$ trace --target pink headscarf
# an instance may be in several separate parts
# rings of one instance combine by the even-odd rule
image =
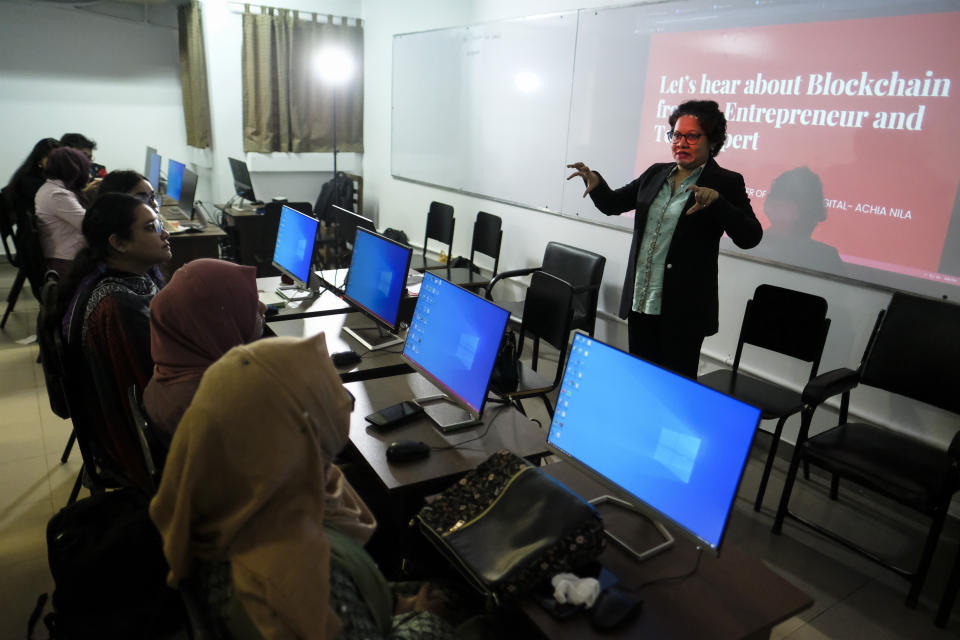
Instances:
[[[155,296],[151,304],[151,351],[155,365],[154,380],[159,383],[175,383],[200,380],[205,370],[232,347],[250,342],[259,337],[263,327],[258,314],[259,303],[256,282],[256,268],[214,259],[198,259],[187,263],[176,271],[168,285]]]

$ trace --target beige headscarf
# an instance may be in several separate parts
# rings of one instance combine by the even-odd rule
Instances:
[[[329,605],[329,548],[322,526],[325,519],[363,543],[372,534],[375,523],[369,511],[331,461],[348,440],[351,403],[328,355],[323,333],[310,339],[273,338],[233,348],[205,372],[196,394],[173,439],[160,487],[149,512],[161,533],[170,569],[169,581],[173,586],[189,574],[192,558],[231,560],[235,588],[248,614],[266,638],[332,638],[339,632],[340,622]]]

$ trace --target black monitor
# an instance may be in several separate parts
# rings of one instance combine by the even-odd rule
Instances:
[[[365,229],[375,233],[377,230],[372,220],[338,205],[331,205],[335,215],[334,220],[338,226],[339,241],[349,247],[353,247],[357,229]]]
[[[297,293],[282,288],[277,292],[288,298],[302,298],[311,293],[302,291],[307,288],[311,270],[311,262],[314,251],[319,220],[284,205],[281,212],[272,264],[285,275],[294,280],[301,292]]]
[[[578,331],[574,336],[547,441],[548,448],[601,481],[640,512],[666,522],[692,539],[697,544],[718,552],[761,414],[761,410],[610,346]]]
[[[245,199],[254,202],[258,202],[254,193],[252,182],[246,163],[244,161],[233,158],[228,158],[230,165],[236,193],[241,199]]]
[[[443,431],[479,424],[487,396],[490,378],[510,312],[431,273],[425,272],[402,354],[403,358],[443,392],[443,399],[454,401],[455,405],[446,402],[428,404],[423,408],[439,428]],[[435,399],[419,398],[420,403]]]
[[[174,160],[170,159],[168,163],[167,182],[167,188],[166,195],[176,201],[179,201],[183,175],[185,168],[184,164]]]
[[[193,213],[198,177],[195,173],[186,168],[183,173],[182,181],[178,203],[178,207],[183,214],[189,219],[193,217]]]
[[[157,155],[157,149],[147,145],[146,149],[145,164],[145,168],[144,175],[150,175],[151,168],[151,164],[153,156]]]
[[[160,178],[162,161],[161,157],[158,153],[154,152],[148,160],[146,176],[156,194],[160,192]]]
[[[403,341],[395,335],[398,328],[400,302],[404,292],[412,253],[412,248],[361,228],[356,230],[354,247],[343,298],[377,321],[378,325],[369,329],[344,328],[370,350],[374,350],[397,344]],[[384,332],[380,326],[387,328],[391,333]]]

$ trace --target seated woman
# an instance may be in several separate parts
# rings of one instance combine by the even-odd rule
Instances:
[[[11,213],[17,213],[25,211],[34,211],[36,193],[46,180],[43,173],[49,154],[61,145],[55,138],[44,138],[37,142],[25,161],[14,173],[4,191],[11,209]],[[11,219],[12,224],[16,223],[16,219]]]
[[[136,198],[125,194],[105,194],[92,205],[83,220],[83,233],[87,246],[79,252],[60,292],[60,308],[68,356],[75,361],[85,363],[95,387],[94,394],[98,399],[102,423],[100,437],[130,481],[141,486],[148,486],[142,467],[142,456],[132,439],[127,402],[127,389],[133,383],[144,389],[152,373],[149,336],[149,303],[163,283],[156,266],[172,258],[167,233],[159,227],[155,211]]]
[[[88,186],[90,161],[82,152],[68,147],[59,147],[49,154],[44,172],[46,181],[38,190],[35,197],[35,208],[40,245],[49,269],[56,270],[63,278],[77,253],[85,244],[81,228],[83,223],[87,198],[83,191]]]
[[[153,187],[145,176],[134,170],[115,170],[110,172],[100,180],[97,190],[97,196],[109,193],[125,193],[135,197],[155,210],[159,207]]]
[[[239,265],[221,260],[204,258],[191,261],[177,270],[166,287],[154,298],[150,306],[151,350],[154,366],[153,375],[143,394],[144,406],[154,425],[172,436],[184,412],[191,402],[205,370],[232,347],[251,342],[262,335],[265,324],[265,306],[258,300],[255,267]]]
[[[424,591],[418,600],[397,598],[363,547],[376,526],[367,508],[331,460],[347,444],[352,403],[327,353],[324,334],[305,339],[270,338],[234,348],[208,368],[174,436],[161,484],[149,511],[161,534],[170,570],[168,581],[175,586],[218,562],[229,561],[229,574],[239,606],[224,608],[234,612],[227,624],[242,626],[243,621],[263,638],[395,638],[401,625],[406,627],[428,618],[434,633],[409,637],[454,637],[453,628],[425,609],[438,601]],[[397,611],[410,612],[395,619]]]

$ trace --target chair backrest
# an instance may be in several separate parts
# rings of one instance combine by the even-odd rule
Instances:
[[[573,292],[570,283],[543,271],[535,271],[531,277],[531,282],[525,299],[520,334],[521,345],[525,337],[539,338],[547,342],[560,351],[560,370],[569,340],[573,314]]]
[[[431,204],[428,212],[423,249],[423,255],[426,255],[428,239],[433,239],[447,245],[447,256],[451,254],[454,235],[454,229],[455,223],[453,206],[433,201]]]
[[[17,211],[17,226],[16,245],[21,268],[23,269],[30,284],[33,295],[39,302],[44,283],[46,270],[46,263],[41,246],[35,220],[35,214],[31,211]]]
[[[556,242],[549,242],[545,249],[542,270],[569,283],[574,289],[573,303],[576,317],[572,328],[581,329],[592,335],[595,326],[599,292],[606,260],[604,256],[572,246]]]
[[[756,288],[752,298],[747,303],[733,366],[734,372],[738,370],[743,344],[749,344],[812,363],[810,378],[817,374],[831,320],[827,316],[827,301],[819,296],[763,283]]]
[[[881,313],[860,367],[861,383],[906,396],[960,414],[960,395],[957,382],[957,369],[960,357],[960,305],[901,293],[895,293],[886,311]]]
[[[47,273],[47,280],[42,288],[37,323],[37,338],[50,406],[54,414],[63,419],[70,419],[70,411],[64,388],[64,372],[56,340],[61,330],[59,318],[56,313],[56,308],[59,282],[56,272],[52,271]]]
[[[502,240],[502,219],[498,216],[481,211],[477,215],[474,225],[472,244],[470,258],[470,266],[474,267],[474,254],[478,252],[490,257],[494,260],[493,275],[496,275],[498,271],[499,257]]]
[[[14,235],[14,225],[16,218],[12,205],[9,200],[6,187],[0,193],[0,237],[8,262],[14,266],[20,267],[20,265],[16,252],[11,249],[16,247]]]

